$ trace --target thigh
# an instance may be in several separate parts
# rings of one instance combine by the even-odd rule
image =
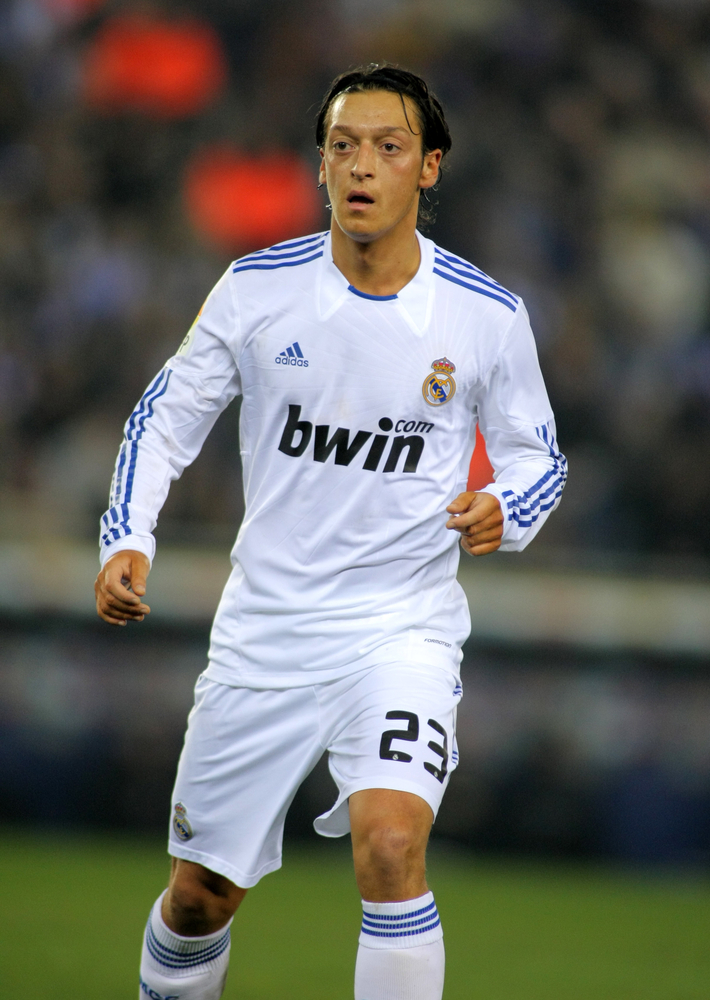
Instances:
[[[244,889],[253,886],[266,873],[280,867],[284,818],[295,792],[323,753],[318,731],[318,706],[312,687],[287,690],[255,690],[226,686],[202,677],[198,681],[173,794],[169,854],[200,864]]]
[[[326,836],[340,836],[350,829],[347,801],[356,791],[377,788],[408,792],[424,800],[435,817],[458,756],[455,743],[456,708],[462,694],[459,678],[446,670],[401,664],[388,664],[365,671],[346,682],[340,682],[342,691],[335,684],[325,693],[323,709],[332,729],[328,734],[329,766],[340,792],[334,808],[316,820],[316,830]]]

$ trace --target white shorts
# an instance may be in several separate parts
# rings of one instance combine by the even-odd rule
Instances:
[[[201,676],[198,680],[173,794],[173,809],[168,850],[171,855],[199,863],[246,889],[256,884],[262,876],[280,867],[284,820],[297,789],[326,750],[329,754],[329,768],[340,792],[332,809],[315,820],[314,827],[321,836],[336,837],[349,833],[348,796],[361,789],[382,788],[411,792],[426,800],[436,817],[449,777],[458,760],[455,738],[456,708],[461,697],[460,678],[447,670],[388,663],[321,685],[281,690],[257,690],[223,685]]]

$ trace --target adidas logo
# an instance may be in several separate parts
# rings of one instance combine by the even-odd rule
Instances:
[[[302,367],[308,367],[308,361],[304,359],[304,356],[298,342],[294,342],[293,344],[275,358],[275,362],[278,364]]]

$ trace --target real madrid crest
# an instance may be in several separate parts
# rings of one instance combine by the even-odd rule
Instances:
[[[439,406],[447,402],[454,396],[456,389],[456,384],[452,376],[456,369],[455,365],[445,357],[432,361],[433,373],[428,375],[425,379],[422,387],[422,391],[425,401],[433,406]]]
[[[192,838],[193,832],[191,825],[187,817],[187,811],[185,806],[180,801],[174,805],[173,828],[179,840],[186,841]]]

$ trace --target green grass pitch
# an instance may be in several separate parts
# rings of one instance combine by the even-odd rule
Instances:
[[[481,861],[433,850],[428,871],[445,927],[447,954],[446,1000],[705,1000],[710,996],[710,883],[705,879],[621,874],[600,868]],[[161,844],[126,838],[84,838],[60,833],[49,836],[5,830],[0,840],[0,996],[20,1000],[72,1000],[79,996],[116,1000],[137,1000],[137,963],[141,934],[149,907],[165,883],[167,863]],[[283,870],[267,877],[249,894],[235,922],[226,1000],[350,1000],[360,907],[344,845],[324,844],[322,849],[287,849]]]

